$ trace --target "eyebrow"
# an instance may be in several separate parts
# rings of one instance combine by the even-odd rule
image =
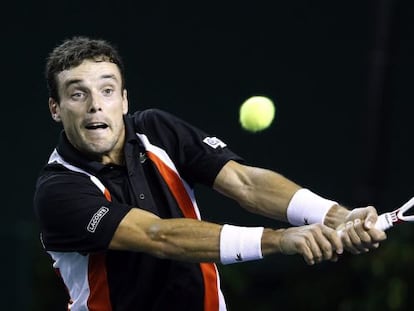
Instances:
[[[82,83],[83,80],[81,79],[71,79],[66,81],[65,81],[64,85],[65,89],[74,84],[77,84]],[[103,79],[112,79],[116,81],[118,81],[117,77],[113,74],[104,74],[100,76],[101,81]]]
[[[116,74],[105,74],[103,75],[99,78],[104,79],[112,79],[117,81],[118,80],[116,76],[114,75]]]

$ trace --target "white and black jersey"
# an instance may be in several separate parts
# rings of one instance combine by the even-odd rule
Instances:
[[[206,310],[225,310],[226,306],[220,290],[220,284],[216,266],[211,263],[190,263],[157,258],[145,253],[109,250],[108,246],[119,223],[132,207],[137,207],[149,211],[163,218],[178,218],[183,217],[201,219],[193,191],[193,185],[200,183],[211,187],[221,168],[230,160],[243,161],[218,138],[212,137],[169,113],[154,108],[125,116],[126,138],[124,149],[125,166],[105,165],[87,158],[73,147],[62,132],[58,145],[38,178],[34,200],[34,208],[40,224],[42,241],[45,249],[52,257],[54,266],[61,276],[70,295],[69,310],[125,311],[138,310]]]

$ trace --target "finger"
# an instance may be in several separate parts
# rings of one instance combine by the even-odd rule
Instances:
[[[365,227],[364,228],[364,223],[359,219],[355,219],[354,222],[354,228],[356,233],[361,241],[361,247],[366,248],[371,244],[372,244],[372,239],[370,235],[367,231]]]
[[[373,206],[368,206],[367,209],[367,214],[365,218],[365,220],[363,224],[365,229],[368,229],[366,230],[373,228],[377,220],[378,216],[376,210]]]
[[[333,254],[336,249],[336,247],[341,248],[342,247],[341,242],[338,236],[336,231],[328,227],[324,226],[318,227],[313,228],[312,232],[315,243],[314,249],[312,249],[316,262],[320,262],[323,260],[330,260],[333,256]],[[335,241],[333,244],[331,240]],[[335,243],[336,241],[336,245],[335,247]]]
[[[355,219],[349,227],[348,230],[349,235],[353,245],[360,253],[363,252],[368,252],[369,250],[365,245],[361,239],[361,238],[358,232],[358,228],[359,226],[359,231],[361,231],[361,220],[359,219]]]
[[[318,257],[314,259],[318,262],[318,263],[323,261],[324,260],[329,260],[332,258],[333,254],[333,250],[331,245],[328,240],[324,237],[323,239],[318,238],[317,241],[319,252]]]
[[[307,232],[306,233],[304,237],[304,242],[301,246],[301,252],[306,262],[310,265],[321,262],[322,258],[322,253],[317,242],[316,241],[314,237],[315,233],[315,228],[311,228],[313,229]]]
[[[360,252],[355,246],[354,241],[359,238],[357,237],[353,228],[353,223],[354,222],[350,221],[345,224],[345,228],[342,232],[341,237],[345,249],[353,254],[360,254]]]
[[[314,257],[312,252],[309,246],[310,243],[306,242],[308,243],[304,243],[299,246],[298,247],[298,253],[302,255],[305,261],[308,265],[314,265],[315,263]]]
[[[319,263],[322,261],[323,255],[318,243],[315,238],[314,234],[316,234],[313,231],[312,233],[308,238],[307,243],[309,248],[311,252],[312,259],[311,260],[315,263]]]
[[[336,231],[330,228],[323,226],[320,231],[319,229],[315,234],[315,238],[320,250],[321,250],[323,257],[323,259],[327,260],[331,259],[335,250],[342,247],[341,243]]]
[[[385,232],[384,231],[373,228],[369,230],[368,233],[370,235],[371,239],[371,241],[375,243],[376,242],[380,242],[386,240],[387,236]]]
[[[328,240],[331,246],[333,251],[337,254],[342,254],[343,252],[343,244],[340,236],[336,230],[333,230],[329,228],[325,228],[324,234],[325,236]]]
[[[372,244],[371,245],[372,250],[373,249],[377,249],[379,247],[379,243],[374,243]]]
[[[340,259],[339,258],[338,254],[334,253],[333,254],[333,255],[331,259],[330,260],[330,261],[335,262],[336,262]]]

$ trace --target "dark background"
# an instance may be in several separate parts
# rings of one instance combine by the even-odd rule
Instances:
[[[86,35],[109,40],[118,46],[124,58],[131,110],[155,107],[170,111],[223,140],[251,164],[275,170],[318,193],[352,207],[374,204],[380,212],[393,209],[414,195],[412,156],[413,80],[413,1],[382,0],[372,1],[203,1],[66,1],[18,1],[2,4],[2,123],[3,201],[1,234],[2,250],[1,260],[3,287],[1,292],[2,310],[65,310],[66,292],[52,270],[50,258],[42,250],[32,210],[32,197],[37,174],[55,145],[60,128],[50,118],[47,105],[47,93],[43,72],[46,56],[55,45],[74,35]],[[310,267],[299,257],[274,255],[261,261],[229,266],[220,266],[224,293],[231,310],[412,310],[414,248],[411,243],[414,227],[407,225],[390,230],[386,241],[375,251],[359,256],[344,255],[337,264],[328,262]],[[206,220],[244,225],[263,225],[278,227],[282,224],[241,211],[235,203],[201,186],[197,189],[199,205]],[[243,100],[253,95],[267,95],[276,102],[277,112],[273,126],[255,135],[242,130],[238,122],[238,109]]]

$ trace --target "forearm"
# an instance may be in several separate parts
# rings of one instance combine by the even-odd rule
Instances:
[[[135,251],[148,253],[157,257],[192,262],[214,262],[226,264],[260,259],[265,255],[277,253],[302,255],[306,261],[310,264],[326,259],[331,259],[335,250],[342,249],[335,231],[323,225],[315,225],[276,230],[259,227],[244,227],[229,225],[221,225],[193,219],[162,219],[151,213],[135,208],[126,215],[119,225],[109,246],[110,249]]]
[[[239,201],[240,205],[251,212],[275,219],[285,221],[287,220],[287,208],[290,201],[295,192],[301,187],[277,173],[264,169],[254,169],[250,175],[250,182],[246,187],[245,199]]]
[[[279,174],[265,170],[251,175],[253,177],[252,182],[256,182],[257,186],[249,190],[249,195],[252,199],[248,201],[249,205],[242,202],[239,203],[250,211],[281,220],[288,221],[295,225],[304,225],[314,223],[322,223],[334,229],[344,222],[350,211],[336,202],[320,196],[307,189],[302,188]],[[292,209],[295,204],[303,211],[298,215],[292,214]],[[254,178],[255,174],[259,177]],[[295,220],[293,218],[301,218]]]
[[[151,242],[150,247],[155,255],[162,258],[167,258],[186,261],[197,262],[218,262],[220,258],[220,236],[221,226],[217,224],[191,219],[164,219],[154,223],[148,230],[148,236]]]
[[[260,227],[244,227],[229,225],[223,225],[192,219],[181,218],[175,219],[162,219],[149,212],[135,208],[130,211],[120,223],[110,244],[110,249],[127,250],[149,253],[157,257],[193,262],[218,262],[229,263],[234,261],[241,261],[259,259],[264,254],[278,253],[281,248],[279,244],[282,230],[277,231]]]
[[[229,169],[223,169],[218,176],[214,185],[216,190],[237,201],[242,207],[251,212],[275,219],[285,221],[287,220],[286,212],[289,202],[296,191],[301,188],[300,186],[281,175],[275,172],[266,169],[244,166],[230,161],[227,165]]]
[[[284,221],[288,221],[292,224],[298,226],[313,223],[323,223],[332,228],[336,228],[345,221],[349,211],[335,202],[324,198],[302,187],[281,175],[273,171],[268,170],[255,167],[244,166],[234,162],[229,162],[222,170],[217,177],[214,185],[215,189],[227,196],[233,198],[243,207],[251,212],[275,219]]]
[[[216,262],[220,259],[219,246],[221,226],[217,224],[191,219],[161,219],[152,214],[139,209],[132,209],[120,223],[109,246],[110,249],[127,250],[149,253],[160,258],[166,258],[178,260],[198,262]]]

